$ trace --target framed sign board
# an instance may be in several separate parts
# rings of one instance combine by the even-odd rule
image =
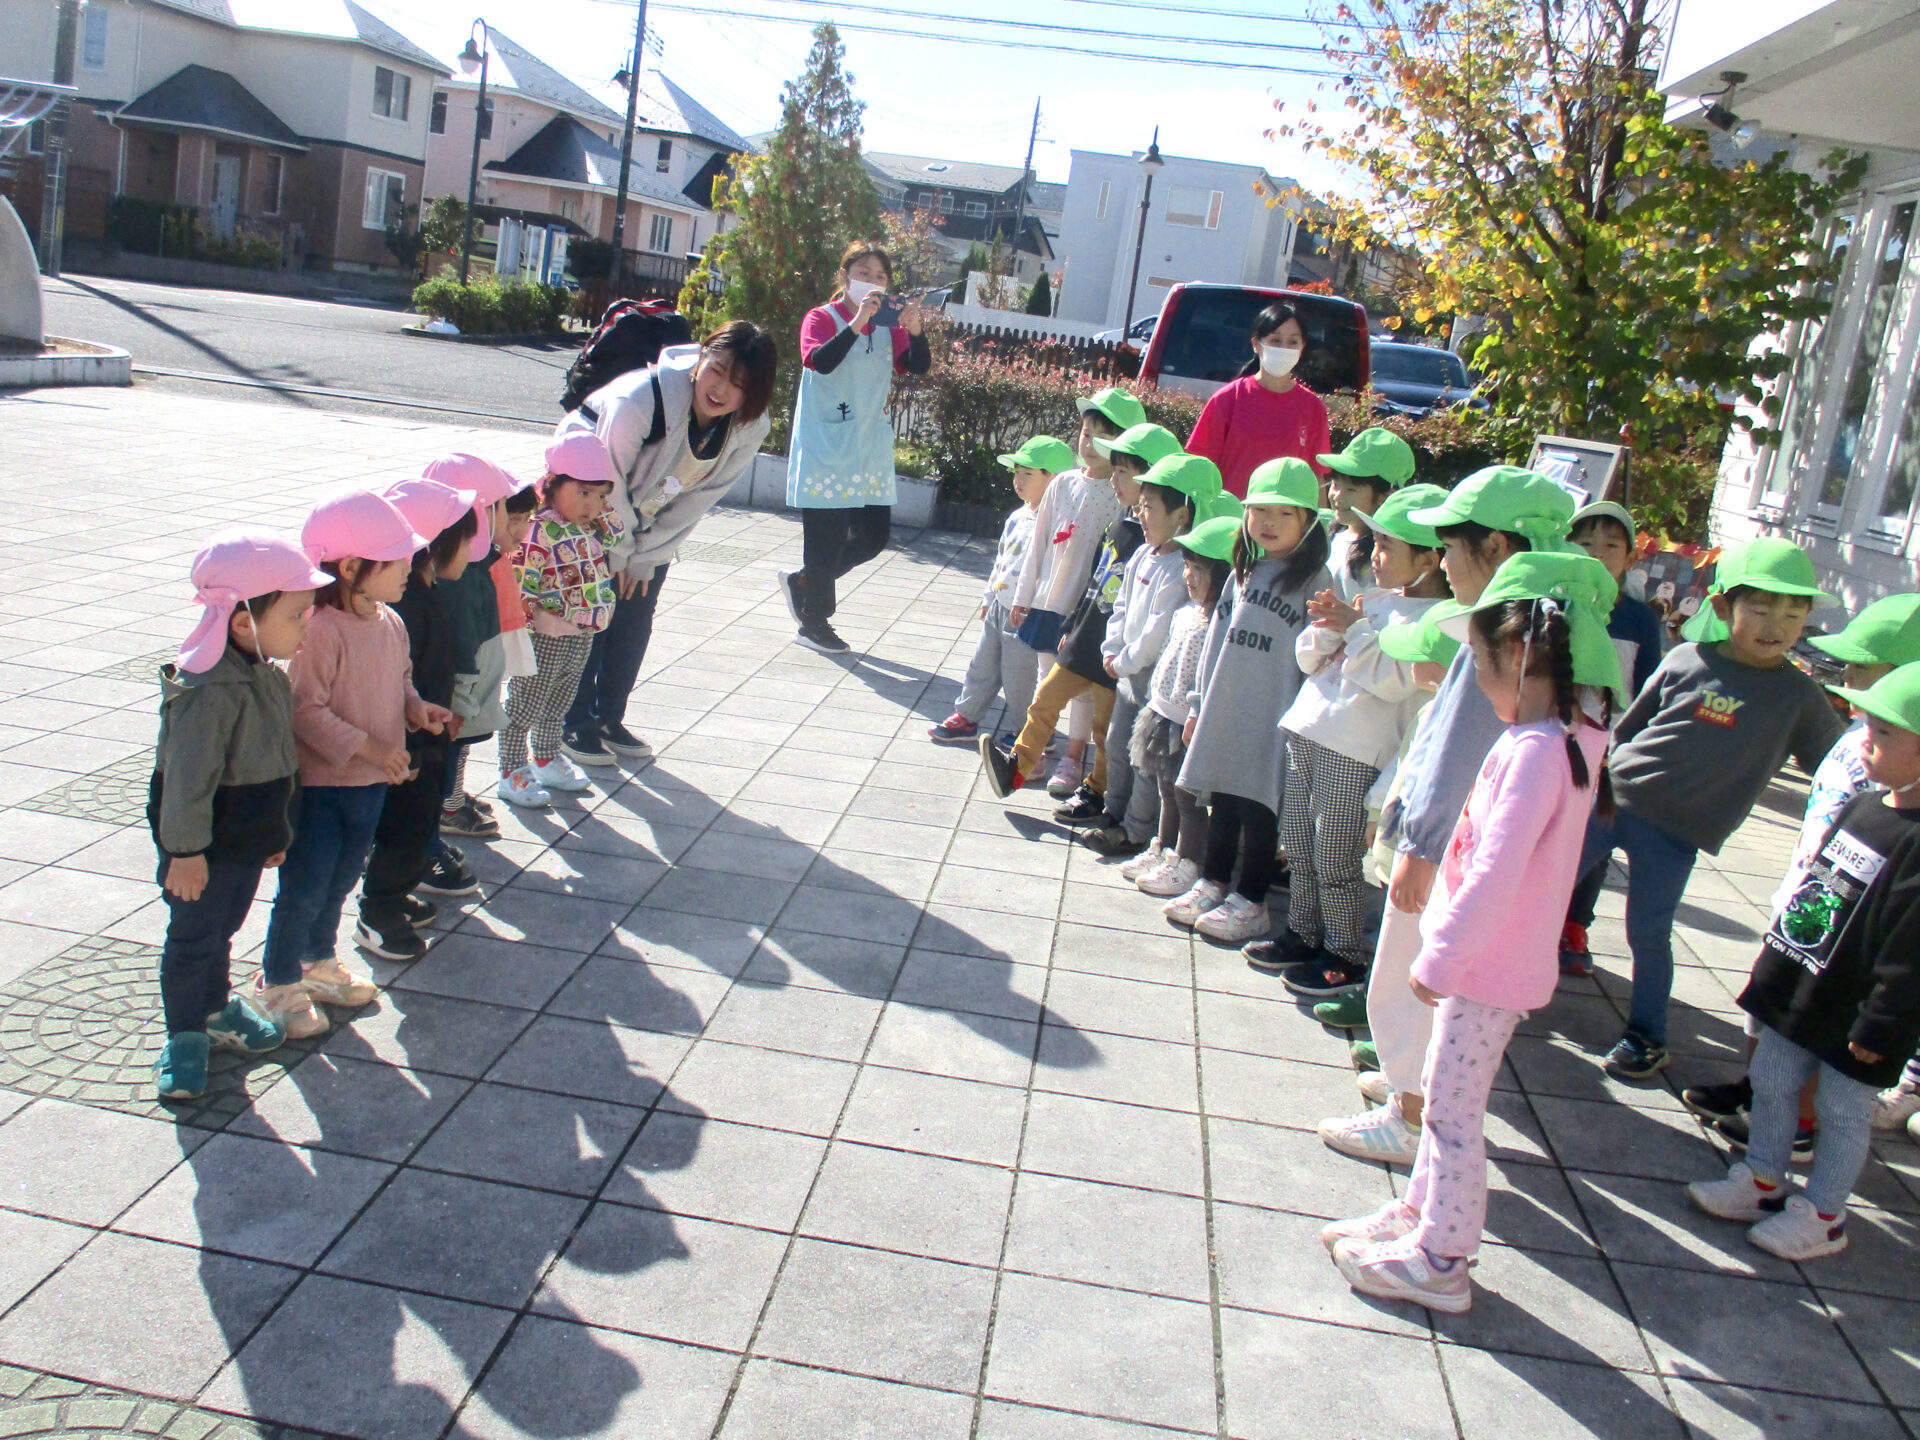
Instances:
[[[1550,478],[1567,490],[1581,506],[1607,497],[1617,481],[1624,494],[1628,454],[1625,446],[1554,435],[1541,434],[1536,437],[1526,467]]]

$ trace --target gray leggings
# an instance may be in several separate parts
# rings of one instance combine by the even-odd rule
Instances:
[[[1158,840],[1163,849],[1175,852],[1178,858],[1199,865],[1204,858],[1208,828],[1208,809],[1197,795],[1178,786],[1173,776],[1158,778],[1159,804]]]
[[[1749,1068],[1753,1091],[1747,1162],[1759,1178],[1777,1183],[1784,1180],[1798,1121],[1800,1093],[1817,1070],[1820,1078],[1815,1100],[1820,1131],[1815,1160],[1805,1196],[1823,1216],[1837,1214],[1844,1206],[1870,1153],[1870,1115],[1877,1088],[1847,1076],[1772,1029],[1763,1027]]]

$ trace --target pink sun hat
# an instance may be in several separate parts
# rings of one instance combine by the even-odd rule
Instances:
[[[410,526],[430,543],[445,530],[458,522],[465,513],[475,509],[476,493],[470,488],[455,488],[436,480],[422,478],[398,481],[382,493],[400,512]]]
[[[490,551],[492,538],[491,507],[528,487],[533,482],[520,480],[495,463],[465,452],[456,452],[427,463],[422,477],[459,489],[475,491],[476,532],[468,551],[471,562],[482,562]]]
[[[317,568],[300,547],[285,537],[259,529],[235,527],[216,532],[197,553],[190,572],[197,601],[205,611],[179,650],[178,665],[189,673],[203,673],[219,662],[228,642],[229,622],[234,610],[247,601],[275,592],[318,589],[333,580]]]
[[[430,542],[418,534],[391,501],[371,490],[359,487],[339,491],[320,500],[310,512],[302,529],[301,546],[315,563],[356,558],[377,562],[406,560]]]
[[[591,484],[601,483],[618,484],[622,478],[605,444],[596,433],[583,430],[573,430],[553,440],[547,447],[544,456],[547,471],[554,476]]]

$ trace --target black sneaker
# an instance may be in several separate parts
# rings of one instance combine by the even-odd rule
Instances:
[[[796,626],[804,628],[807,622],[802,610],[800,597],[804,589],[804,574],[799,568],[779,571],[779,587]]]
[[[1367,982],[1368,967],[1332,954],[1328,954],[1304,965],[1289,968],[1281,977],[1283,985],[1291,992],[1315,1000],[1327,1000],[1364,990]]]
[[[401,911],[407,921],[417,929],[430,925],[438,918],[440,912],[438,907],[430,902],[413,895],[402,896],[399,903]]]
[[[1689,1111],[1709,1121],[1744,1115],[1749,1111],[1752,1101],[1752,1089],[1750,1079],[1744,1075],[1738,1080],[1716,1085],[1685,1088],[1681,1094],[1682,1102]]]
[[[489,814],[482,812],[470,796],[464,798],[458,808],[450,814],[443,812],[440,824],[441,833],[486,839],[497,838],[502,834],[498,821]]]
[[[1146,848],[1146,844],[1132,842],[1125,831],[1124,826],[1110,817],[1103,815],[1096,826],[1081,832],[1080,839],[1082,844],[1099,854],[1109,857],[1131,856],[1143,852]]]
[[[1714,1121],[1712,1128],[1728,1142],[1729,1148],[1735,1156],[1744,1156],[1749,1142],[1749,1119],[1742,1115],[1729,1115]],[[1790,1154],[1791,1164],[1808,1165],[1814,1160],[1817,1140],[1817,1127],[1802,1125],[1797,1127]]]
[[[996,795],[1004,800],[1023,786],[1025,778],[1016,770],[1012,751],[996,745],[990,733],[982,733],[977,741],[990,785]]]
[[[1317,959],[1322,953],[1319,945],[1308,943],[1289,929],[1273,939],[1254,941],[1243,947],[1242,952],[1250,966],[1265,973],[1278,974]]]
[[[648,759],[653,757],[653,750],[649,742],[631,732],[622,722],[604,722],[601,727],[601,737],[606,748],[621,757],[632,759]]]
[[[832,654],[847,653],[851,647],[838,635],[826,620],[802,622],[796,636],[797,643],[821,653]]]
[[[398,962],[414,962],[426,954],[427,946],[407,919],[400,914],[373,920],[363,913],[354,935],[354,942],[357,947],[377,957]]]
[[[1101,819],[1104,815],[1104,796],[1083,783],[1067,801],[1055,808],[1054,818],[1058,821],[1072,825],[1084,824]]]
[[[464,803],[473,807],[484,816],[492,817],[496,814],[492,803],[484,797],[468,792],[464,794]]]
[[[434,858],[422,880],[413,888],[425,894],[449,897],[460,897],[479,893],[481,887],[477,878],[458,853],[451,849]]]
[[[1670,1057],[1666,1047],[1656,1044],[1636,1031],[1629,1030],[1607,1055],[1604,1064],[1606,1072],[1615,1078],[1636,1081],[1650,1079],[1670,1064]]]
[[[588,767],[602,767],[615,765],[615,757],[603,743],[601,737],[596,733],[584,730],[568,730],[563,733],[562,752],[577,763]]]

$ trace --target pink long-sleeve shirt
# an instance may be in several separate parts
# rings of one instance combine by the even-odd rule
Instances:
[[[1550,1001],[1558,982],[1558,945],[1608,737],[1602,728],[1581,722],[1574,735],[1588,766],[1589,785],[1575,788],[1562,726],[1552,721],[1508,727],[1488,753],[1449,843],[1422,926],[1423,946],[1411,973],[1434,992],[1511,1010],[1532,1010]]]
[[[383,604],[366,617],[328,606],[315,609],[306,636],[287,669],[294,696],[294,727],[301,783],[307,786],[364,786],[387,781],[381,769],[354,755],[368,738],[384,749],[402,748],[406,742],[406,705],[415,696],[407,634],[399,615]]]

